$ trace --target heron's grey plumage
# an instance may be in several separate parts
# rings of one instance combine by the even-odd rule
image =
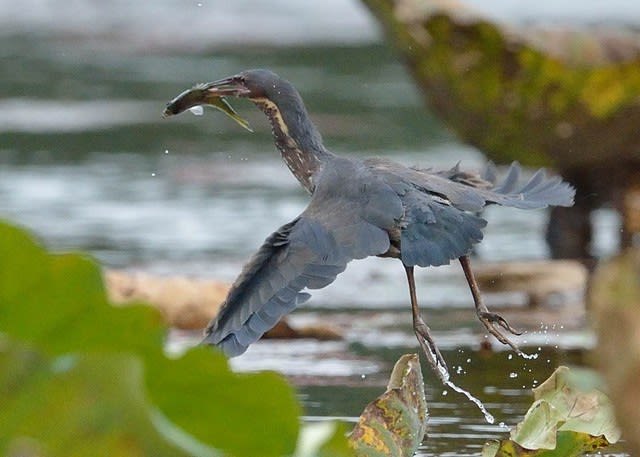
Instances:
[[[492,166],[481,175],[460,170],[459,164],[445,171],[411,168],[385,158],[354,159],[337,156],[325,150],[319,133],[308,117],[300,96],[290,84],[268,71],[256,70],[242,73],[235,78],[257,94],[253,100],[271,120],[276,143],[290,169],[312,195],[308,206],[301,215],[269,236],[248,263],[232,286],[218,314],[207,328],[204,342],[218,346],[230,356],[238,355],[277,323],[279,319],[310,297],[305,290],[322,288],[333,282],[351,260],[374,256],[399,257],[406,267],[443,265],[467,255],[475,244],[481,241],[486,221],[477,214],[489,203],[525,209],[542,208],[551,205],[571,206],[575,190],[558,177],[548,175],[541,169],[528,180],[521,179],[521,167],[513,163],[501,181]],[[489,315],[482,308],[479,315]]]
[[[263,245],[249,262],[233,285],[216,318],[207,329],[205,342],[219,346],[229,355],[238,355],[276,324],[278,320],[308,298],[302,289],[319,289],[333,282],[351,260],[385,253],[389,249],[390,241],[386,230],[391,229],[404,214],[401,201],[392,189],[382,181],[374,177],[362,162],[339,157],[327,162],[318,176],[314,194],[309,205],[301,215],[268,237]],[[343,182],[345,174],[351,177],[347,182]]]

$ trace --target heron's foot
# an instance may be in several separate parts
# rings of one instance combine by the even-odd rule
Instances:
[[[487,311],[478,311],[478,317],[488,331],[502,343],[509,346],[520,355],[522,352],[515,343],[514,343],[499,329],[501,328],[514,335],[520,335],[524,332],[515,329],[499,314]]]
[[[449,373],[447,365],[430,333],[430,330],[420,315],[414,317],[414,324],[413,326],[415,335],[431,367],[436,373],[445,385],[449,380]]]

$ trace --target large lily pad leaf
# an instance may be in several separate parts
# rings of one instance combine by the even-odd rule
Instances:
[[[29,424],[34,446],[46,446],[46,456],[68,455],[65,444],[84,434],[83,422],[69,420],[55,435],[48,430],[56,423],[43,421],[49,408],[61,407],[69,416],[88,414],[92,404],[86,396],[75,401],[72,389],[57,388],[66,372],[57,372],[48,365],[53,360],[64,368],[66,362],[79,367],[77,387],[90,391],[94,382],[96,395],[106,389],[105,394],[123,400],[115,414],[130,415],[141,429],[148,429],[149,417],[156,430],[172,443],[190,443],[197,449],[219,449],[236,456],[281,456],[293,453],[298,431],[299,406],[292,390],[282,377],[274,373],[238,374],[231,372],[223,354],[204,348],[195,348],[176,358],[168,358],[162,349],[166,330],[158,313],[149,307],[115,308],[107,302],[100,269],[88,256],[75,254],[51,255],[22,230],[0,222],[0,334],[10,345],[17,344],[28,347],[28,351],[0,358],[0,394],[10,400],[0,406],[0,424]],[[14,443],[22,437],[22,430],[0,426],[0,443]],[[118,435],[122,431],[117,421],[106,421],[101,432]],[[28,367],[33,357],[43,369],[19,370],[20,365]],[[128,455],[112,447],[104,455]],[[93,442],[118,445],[96,435]],[[135,431],[138,427],[123,421],[123,427]],[[163,455],[151,452],[138,455]],[[134,402],[133,395],[144,400]],[[86,451],[83,455],[97,455]]]
[[[577,386],[577,380],[580,376],[561,366],[543,383],[533,391],[535,400],[522,421],[511,431],[510,439],[489,443],[483,450],[483,457],[528,456],[550,457],[555,456],[569,457],[582,455],[587,452],[592,452],[617,442],[620,438],[620,432],[616,424],[611,403],[603,392],[595,388],[583,390]]]
[[[620,438],[620,431],[616,424],[612,405],[605,393],[598,389],[592,389],[587,391],[577,388],[576,384],[582,376],[583,369],[575,368],[571,370],[567,367],[561,366],[543,383],[533,390],[535,401],[543,401],[553,406],[563,422],[558,431],[572,431],[584,433],[593,436],[603,436],[611,443],[617,442]]]
[[[29,348],[6,342],[0,347],[0,365],[3,369],[0,378],[0,402],[3,406],[0,415],[0,454],[11,456],[113,456],[134,457],[144,455],[175,457],[191,455],[165,436],[154,426],[149,413],[151,407],[145,393],[143,367],[139,359],[132,354],[98,353],[47,357]],[[215,457],[217,453],[213,449],[197,454],[203,457]]]

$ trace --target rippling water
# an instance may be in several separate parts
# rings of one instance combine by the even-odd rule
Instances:
[[[274,150],[266,121],[248,102],[238,101],[233,105],[257,130],[252,136],[215,111],[163,120],[159,117],[166,101],[194,83],[219,78],[250,67],[270,67],[295,82],[332,151],[354,155],[388,155],[407,164],[448,167],[461,160],[464,166],[481,167],[484,160],[478,152],[460,144],[423,108],[421,100],[394,53],[381,43],[377,27],[359,3],[343,0],[318,2],[164,1],[138,3],[75,1],[63,8],[53,0],[0,1],[0,217],[28,226],[53,250],[88,250],[106,266],[169,274],[182,274],[232,280],[246,259],[272,230],[295,217],[309,201]],[[292,318],[296,324],[330,323],[345,331],[345,342],[288,341],[259,343],[232,363],[239,370],[276,369],[288,375],[298,387],[309,420],[331,416],[353,421],[368,400],[379,394],[398,355],[418,350],[411,331],[404,272],[396,261],[369,259],[352,263],[331,287],[317,292],[307,307]],[[506,350],[488,354],[476,351],[484,338],[474,317],[462,273],[457,265],[418,272],[420,300],[458,383],[480,397],[501,422],[512,424],[521,417],[530,401],[528,389],[546,377],[559,363],[582,363],[582,351],[593,343],[590,333],[581,327],[530,329],[526,345],[541,353],[536,361],[509,359]],[[488,426],[474,406],[454,392],[444,390],[425,369],[430,405],[430,439],[419,455],[474,455],[486,439],[500,434],[500,426]],[[485,215],[490,222],[476,261],[538,259],[547,256],[542,234],[546,213],[491,208]],[[472,3],[505,20],[568,17],[581,21],[628,18],[640,8],[633,2],[537,2],[522,9],[520,2],[501,1]],[[596,254],[605,255],[615,249],[617,219],[605,209],[597,214]],[[174,342],[191,341],[192,335],[175,335]]]

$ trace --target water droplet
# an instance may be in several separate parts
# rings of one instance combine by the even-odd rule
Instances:
[[[509,354],[508,356],[508,360],[512,360],[513,356],[513,354]]]
[[[165,149],[164,153],[167,154],[169,154],[169,150],[167,149]]]
[[[365,373],[364,375],[363,373],[361,376],[361,379],[365,379],[366,377]]]
[[[448,391],[446,390],[445,389],[442,393],[443,397],[444,396],[448,395]]]
[[[197,116],[199,116],[203,115],[204,111],[203,107],[201,105],[197,105],[190,108],[189,109],[190,112]]]
[[[469,359],[468,357],[466,360],[467,363],[470,363],[471,361],[470,357]]]
[[[512,371],[509,375],[510,378],[515,378],[519,375],[517,373],[513,372]]]
[[[155,171],[154,173],[153,171],[151,174],[152,177],[155,177],[156,175]]]

